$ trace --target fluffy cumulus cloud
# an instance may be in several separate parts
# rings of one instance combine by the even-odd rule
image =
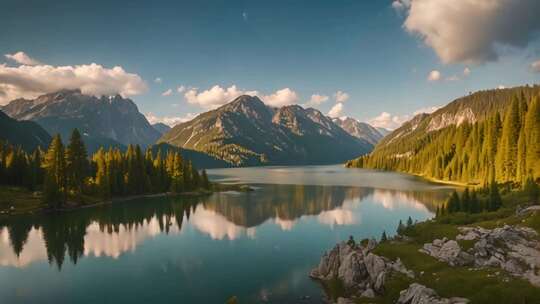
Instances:
[[[258,91],[245,91],[238,88],[234,85],[228,88],[224,88],[218,85],[216,85],[211,88],[207,90],[201,91],[196,88],[191,88],[185,92],[184,96],[188,103],[199,106],[206,109],[213,109],[225,104],[242,95],[258,95]]]
[[[178,86],[176,90],[177,90],[178,93],[182,93],[186,90],[185,86],[181,85],[179,86]]]
[[[154,79],[154,82],[160,84],[162,83],[162,78],[158,77]]]
[[[401,126],[405,122],[409,120],[416,115],[423,113],[431,113],[435,111],[441,107],[438,106],[432,106],[430,107],[422,108],[415,111],[411,114],[399,115],[393,115],[387,112],[383,112],[379,115],[367,121],[369,124],[375,127],[379,127],[391,130],[393,130]]]
[[[161,94],[163,96],[168,96],[172,95],[173,92],[172,89],[168,89]]]
[[[141,94],[147,90],[147,86],[143,80],[139,75],[126,72],[122,67],[118,66],[111,68],[107,68],[95,63],[82,65],[68,66],[34,65],[21,65],[17,67],[11,67],[4,64],[0,66],[0,104],[4,104],[15,98],[34,98],[39,95],[64,89],[79,89],[84,93],[98,96],[120,94],[125,97]]]
[[[540,73],[540,60],[538,60],[532,63],[531,64],[531,69],[535,72]]]
[[[258,96],[268,105],[278,107],[297,103],[299,99],[296,92],[288,88],[281,89],[269,95],[262,95],[257,91],[252,91],[239,89],[237,86],[233,85],[228,88],[224,88],[218,85],[212,86],[212,88],[202,91],[196,88],[191,88],[185,91],[184,96],[188,103],[199,106],[205,109],[214,109],[229,102],[242,95]]]
[[[342,116],[344,111],[344,105],[342,102],[338,102],[331,108],[327,115],[332,118],[337,118]]]
[[[463,71],[463,75],[466,77],[468,77],[471,73],[471,71],[469,67],[465,67]]]
[[[350,97],[348,93],[340,91],[337,91],[334,95],[335,99],[337,103],[342,103],[347,101]]]
[[[197,116],[199,114],[189,113],[183,116],[157,116],[151,112],[145,114],[145,116],[151,125],[152,124],[159,123],[163,123],[172,127],[180,123],[186,122],[191,120]]]
[[[431,82],[435,82],[441,80],[442,75],[440,71],[436,70],[432,70],[428,75],[427,80]]]
[[[265,95],[260,98],[268,105],[276,107],[280,107],[297,103],[299,99],[297,93],[294,91],[288,88],[284,88],[284,89],[279,90],[274,93],[270,95]]]
[[[329,100],[329,96],[325,95],[315,94],[313,94],[310,99],[306,104],[306,106],[316,106],[320,105],[325,102]]]
[[[20,51],[13,54],[5,54],[5,57],[16,62],[17,63],[24,65],[40,65],[41,63],[37,60],[32,58],[25,53],[21,51]]]
[[[403,27],[411,33],[418,34],[425,43],[434,50],[443,63],[455,63],[478,64],[497,60],[500,52],[501,46],[506,47],[525,48],[540,29],[540,19],[537,14],[540,10],[540,1],[535,0],[401,0],[397,0],[392,3],[393,7],[404,12],[407,16]]]

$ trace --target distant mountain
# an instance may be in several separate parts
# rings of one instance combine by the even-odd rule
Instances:
[[[202,152],[197,151],[178,147],[170,145],[166,143],[162,143],[151,146],[151,149],[155,156],[159,150],[164,158],[168,151],[176,152],[180,152],[183,158],[191,161],[196,168],[201,169],[220,168],[224,168],[231,167],[230,164],[222,160]]]
[[[370,151],[374,146],[365,140],[351,136],[329,118],[317,110],[311,108],[305,109],[296,105],[287,106],[280,108],[267,107],[258,97],[241,96],[233,101],[217,109],[201,114],[191,121],[179,124],[172,129],[158,141],[177,146],[205,152],[220,158],[233,165],[242,166],[268,164],[311,164],[334,163],[342,162],[348,158],[364,154]]]
[[[375,145],[385,136],[379,132],[379,130],[366,123],[360,122],[354,118],[346,117],[342,117],[340,118],[334,118],[332,121],[343,129],[348,133],[353,136],[357,138],[363,139],[370,143],[370,144]]]
[[[392,131],[385,128],[379,127],[375,128],[377,129],[377,132],[378,130],[380,134],[384,136],[383,137],[391,133]]]
[[[0,141],[8,141],[11,145],[20,146],[26,151],[31,152],[39,146],[46,149],[51,141],[51,137],[42,127],[35,123],[30,121],[18,121],[7,116],[4,112],[0,111]]]
[[[166,133],[171,130],[171,127],[163,123],[156,123],[151,126],[155,129],[162,135]]]
[[[154,143],[162,135],[149,124],[144,115],[140,113],[134,102],[129,99],[124,99],[119,95],[107,97],[103,96],[99,98],[83,94],[78,90],[63,90],[58,92],[43,95],[33,100],[21,99],[14,100],[2,108],[10,117],[20,120],[30,120],[39,124],[50,134],[59,133],[66,142],[74,128],[78,128],[83,136],[89,150],[94,151],[100,146],[111,146],[124,147],[130,144],[138,144],[145,147]]]

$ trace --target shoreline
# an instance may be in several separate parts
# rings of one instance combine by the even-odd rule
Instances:
[[[68,201],[67,204],[74,204],[63,208],[55,209],[51,209],[42,203],[37,205],[35,209],[27,210],[21,212],[9,213],[4,213],[0,214],[0,219],[5,219],[19,216],[41,214],[46,214],[70,212],[84,209],[110,205],[118,203],[147,198],[168,197],[192,197],[190,198],[208,196],[215,193],[228,191],[249,192],[254,190],[246,184],[233,184],[229,185],[219,184],[214,184],[214,189],[210,190],[202,190],[190,191],[178,193],[168,192],[145,194],[125,196],[120,196],[99,200],[99,201],[86,204],[78,204],[72,201]]]

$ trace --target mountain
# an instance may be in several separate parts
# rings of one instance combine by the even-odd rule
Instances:
[[[0,111],[0,141],[8,141],[11,145],[20,146],[29,153],[39,146],[46,149],[51,141],[51,137],[42,127],[35,123],[30,121],[18,121],[7,116],[4,112]]]
[[[132,100],[123,98],[119,95],[107,97],[97,97],[82,94],[80,90],[63,90],[58,92],[42,95],[33,100],[21,99],[14,100],[1,109],[10,116],[18,120],[30,120],[39,124],[50,134],[60,134],[65,141],[68,139],[73,129],[77,127],[83,136],[89,150],[94,151],[100,146],[111,146],[124,147],[130,144],[138,144],[145,147],[154,143],[161,136],[159,132],[151,126]]]
[[[171,127],[163,123],[156,123],[151,126],[156,130],[162,135],[170,131]]]
[[[378,127],[376,128],[377,130],[383,137],[391,133],[392,131],[382,127]]]
[[[417,174],[443,180],[473,183],[487,183],[493,180],[504,183],[509,182],[521,183],[529,176],[540,178],[540,86],[536,85],[511,88],[480,91],[455,100],[431,114],[419,114],[382,139],[371,154],[348,162],[346,166],[394,170]]]
[[[275,108],[267,106],[258,98],[244,95],[217,109],[201,114],[191,121],[179,124],[161,138],[158,142],[164,142],[176,146],[205,152],[218,157],[233,165],[242,166],[269,164],[306,164],[339,163],[349,158],[369,152],[373,146],[365,140],[351,136],[329,118],[317,110],[311,108],[305,109],[297,105],[286,106],[281,108]]]
[[[385,136],[379,132],[379,130],[366,123],[360,122],[354,118],[346,117],[342,117],[340,118],[334,118],[332,121],[343,129],[348,133],[353,136],[357,138],[363,139],[370,143],[370,144],[375,145]]]

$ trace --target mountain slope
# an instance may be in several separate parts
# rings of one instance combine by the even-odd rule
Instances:
[[[347,166],[395,170],[402,171],[450,181],[486,183],[494,179],[500,182],[521,182],[529,175],[536,177],[540,174],[539,160],[540,156],[540,116],[535,105],[540,94],[540,86],[525,86],[508,89],[482,91],[460,98],[431,114],[419,114],[383,139],[370,155],[348,162]]]
[[[12,101],[2,108],[10,117],[20,120],[30,120],[36,122],[51,134],[60,133],[65,142],[74,128],[78,128],[83,135],[89,150],[93,151],[100,146],[125,146],[129,144],[138,144],[142,146],[147,146],[153,144],[160,137],[160,133],[151,126],[146,119],[138,110],[137,106],[129,99],[125,99],[118,95],[109,97],[103,96],[99,98],[82,94],[79,90],[63,90],[58,92],[43,95],[33,100],[19,99]]]
[[[266,106],[258,97],[241,96],[233,101],[215,110],[204,113],[189,121],[176,126],[158,141],[181,147],[206,152],[216,156],[234,165],[242,166],[268,164],[310,164],[343,162],[349,156],[358,156],[371,150],[372,145],[362,139],[354,138],[321,113],[314,109],[305,109],[296,105],[274,108]]]
[[[385,136],[379,132],[379,130],[366,123],[360,122],[354,118],[346,117],[341,118],[334,118],[333,121],[335,124],[339,126],[352,136],[365,140],[371,144],[375,145]]]
[[[151,126],[156,130],[162,135],[170,131],[171,127],[163,123],[156,123]]]
[[[6,141],[15,146],[20,146],[29,153],[39,146],[46,149],[51,141],[51,137],[42,127],[35,123],[30,121],[18,121],[7,116],[4,112],[0,111],[0,140]]]

